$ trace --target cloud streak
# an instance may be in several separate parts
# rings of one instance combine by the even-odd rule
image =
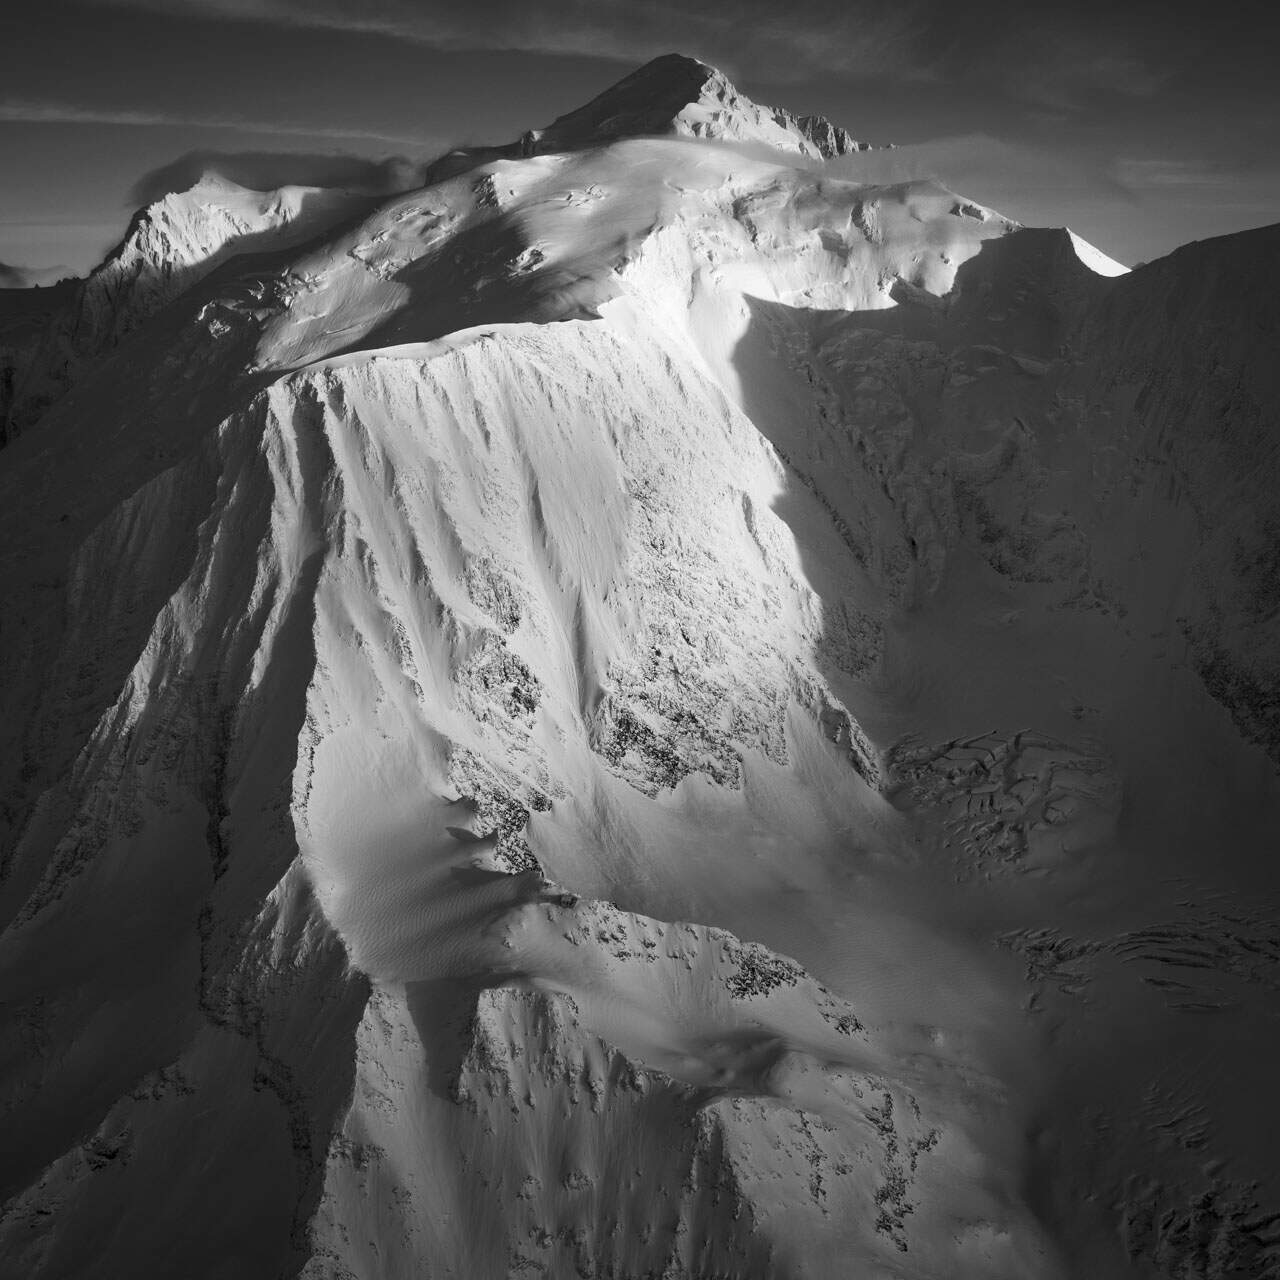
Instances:
[[[172,127],[222,130],[281,137],[330,138],[351,141],[359,140],[426,147],[440,146],[442,139],[346,127],[314,127],[283,122],[251,119],[234,115],[196,115],[180,113],[100,107],[61,100],[16,98],[0,100],[0,123],[112,125],[146,127]]]
[[[522,0],[476,0],[466,5],[424,5],[415,0],[371,0],[358,8],[341,0],[92,0],[100,7],[140,9],[175,18],[194,16],[308,29],[325,29],[392,38],[442,50],[515,51],[593,57],[632,65],[671,51],[687,52],[781,82],[802,80],[815,69],[874,75],[905,67],[918,31],[917,15],[926,7],[918,0],[891,6],[869,0],[806,0],[803,22],[771,0],[741,0],[716,7],[647,0],[557,0],[533,6]]]
[[[41,268],[24,266],[0,261],[0,289],[29,289],[35,287],[47,286],[72,277],[74,273],[67,267],[49,267]]]
[[[1013,0],[990,0],[977,17],[971,9],[939,0],[794,0],[784,7],[775,0],[726,0],[714,6],[679,0],[549,0],[534,6],[523,0],[472,0],[464,5],[423,4],[420,0],[364,0],[358,7],[347,0],[90,0],[99,7],[144,10],[176,19],[192,17],[379,36],[445,50],[521,51],[602,58],[630,65],[673,50],[692,53],[716,64],[772,83],[801,82],[816,73],[835,73],[861,79],[994,86],[1014,99],[1068,111],[1086,108],[1095,94],[1142,97],[1165,86],[1178,56],[1196,53],[1196,25],[1208,20],[1185,0],[1135,0],[1123,7],[1082,0],[1067,14]]]

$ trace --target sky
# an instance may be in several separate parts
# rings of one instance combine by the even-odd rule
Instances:
[[[1079,3],[1051,8],[1020,0],[988,0],[979,7],[950,0],[728,0],[704,4],[634,0],[359,0],[34,0],[0,7],[0,285],[37,268],[89,269],[123,233],[133,209],[212,170],[258,187],[304,182],[394,187],[432,157],[460,143],[504,142],[583,103],[650,57],[678,50],[718,66],[756,101],[825,115],[863,140],[896,145],[891,157],[879,157],[880,179],[934,175],[965,195],[1031,225],[1067,225],[1125,264],[1151,260],[1186,242],[1280,220],[1280,83],[1273,66],[1280,19],[1254,0]]]

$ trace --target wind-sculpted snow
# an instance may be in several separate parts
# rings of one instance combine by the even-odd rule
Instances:
[[[942,816],[948,847],[953,848],[961,867],[989,875],[1002,864],[1020,864],[1029,859],[1060,859],[1074,848],[1099,842],[1113,827],[1120,800],[1119,786],[1108,758],[1087,746],[1075,747],[1036,733],[1021,732],[1010,735],[990,734],[926,747],[909,741],[897,745],[890,758],[902,807],[928,807]]]
[[[980,222],[956,212],[955,197],[933,183],[870,188],[722,148],[683,140],[623,140],[606,150],[493,161],[391,202],[334,241],[297,260],[283,280],[286,307],[268,320],[257,363],[265,369],[288,369],[325,356],[429,340],[470,327],[520,321],[594,317],[611,298],[638,293],[653,308],[686,310],[704,288],[742,310],[743,292],[811,307],[888,308],[898,281],[945,293],[959,264],[1016,224],[995,216]],[[724,315],[727,341],[741,325]]]
[[[0,1274],[369,1277],[1018,1277],[1270,1274],[1276,1267],[1269,1028],[1280,989],[1275,928],[1274,620],[1265,551],[1275,505],[1271,284],[1252,279],[1274,232],[1194,248],[1127,275],[1067,231],[1029,231],[933,183],[859,186],[816,159],[853,146],[834,126],[755,105],[702,63],[669,58],[517,145],[446,156],[427,187],[360,209],[343,197],[193,191],[156,207],[76,297],[98,299],[82,349],[54,324],[38,382],[50,405],[6,451],[0,482],[0,584],[5,592],[0,991],[12,1031],[0,1068],[6,1147]]]

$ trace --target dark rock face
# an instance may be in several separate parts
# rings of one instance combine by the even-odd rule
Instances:
[[[847,130],[818,115],[803,115],[792,119],[801,132],[813,143],[825,158],[832,158],[871,149],[872,144],[856,140]]]

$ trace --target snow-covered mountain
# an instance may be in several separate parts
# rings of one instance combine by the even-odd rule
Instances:
[[[423,188],[378,201],[330,192],[255,193],[204,183],[141,214],[123,245],[24,346],[0,477],[3,666],[0,991],[6,1015],[0,1275],[611,1277],[1221,1277],[1280,1273],[1270,1057],[1280,984],[1274,844],[1280,747],[1275,227],[1190,247],[1129,274],[1067,230],[1029,230],[934,183],[862,186],[822,162],[858,146],[832,124],[753,104],[711,67],[672,56],[514,144],[444,157]]]
[[[360,192],[288,186],[269,192],[252,191],[211,173],[187,191],[172,193],[137,212],[122,240],[87,278],[74,287],[60,286],[65,297],[48,322],[0,352],[9,391],[0,402],[0,445],[35,422],[79,378],[83,369],[113,350],[123,338],[232,257],[300,245],[318,233],[369,208],[373,200]],[[6,310],[0,297],[0,317],[20,302],[15,297]]]

